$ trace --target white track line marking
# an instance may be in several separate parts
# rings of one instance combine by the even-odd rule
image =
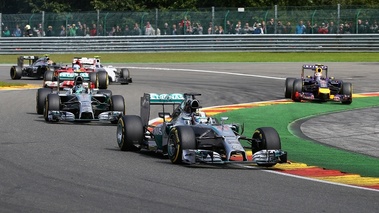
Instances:
[[[192,72],[206,73],[219,74],[228,75],[243,76],[260,78],[273,79],[280,80],[284,80],[286,79],[281,77],[277,77],[258,75],[248,74],[240,73],[228,72],[214,71],[206,70],[188,69],[169,68],[164,68],[146,67],[128,67],[126,68],[134,69],[153,70],[172,71]]]

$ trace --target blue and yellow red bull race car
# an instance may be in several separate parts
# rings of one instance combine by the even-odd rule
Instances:
[[[141,115],[124,115],[119,120],[117,128],[117,142],[120,149],[124,151],[142,150],[140,149],[155,151],[167,156],[175,164],[183,163],[188,164],[218,164],[241,163],[254,163],[260,166],[270,166],[287,161],[287,153],[281,149],[281,141],[279,135],[275,129],[271,127],[262,127],[255,130],[251,138],[242,135],[243,131],[243,125],[235,124],[226,124],[227,117],[222,117],[219,122],[216,118],[206,116],[205,113],[200,111],[201,106],[199,100],[195,97],[201,94],[182,94],[178,93],[170,94],[145,93],[141,100]],[[149,122],[150,116],[150,106],[157,105],[162,106],[162,111],[157,113],[162,122],[156,124]],[[245,149],[241,144],[241,140],[247,141],[252,151],[252,157],[249,159]],[[165,110],[172,107],[171,114]]]
[[[321,64],[311,65],[306,64],[302,66],[301,78],[286,78],[285,85],[285,98],[291,98],[294,102],[299,102],[303,100],[314,101],[318,101],[322,102],[331,101],[341,102],[343,104],[351,104],[353,96],[352,95],[352,90],[353,88],[352,83],[342,81],[333,77],[328,77],[328,66],[322,65]],[[313,72],[312,75],[306,75],[305,71],[310,70]]]

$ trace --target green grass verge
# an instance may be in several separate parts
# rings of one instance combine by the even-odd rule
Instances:
[[[314,63],[321,62],[377,62],[379,57],[379,53],[322,53],[318,52],[312,53],[282,53],[260,52],[164,52],[160,53],[89,53],[67,54],[48,54],[53,61],[61,63],[71,63],[73,57],[78,56],[87,57],[100,56],[103,63],[180,63],[197,62],[195,63],[204,62],[310,62]],[[16,58],[20,55],[1,55],[0,60],[0,64],[11,64],[16,63]]]
[[[20,86],[24,86],[28,84],[22,83],[16,83],[4,82],[0,81],[0,87],[11,87]]]
[[[295,120],[311,116],[315,116],[333,112],[345,111],[360,108],[365,108],[378,106],[379,97],[366,97],[364,98],[354,98],[352,105],[345,105],[333,103],[334,102],[320,104],[314,103],[297,103],[274,105],[237,110],[216,115],[216,117],[229,116],[228,122],[240,123],[243,121],[245,124],[245,134],[250,137],[253,132],[256,128],[267,126],[273,127],[278,131],[282,141],[282,149],[288,152],[288,158],[290,161],[306,163],[308,165],[317,166],[328,169],[334,169],[345,172],[359,174],[363,176],[379,177],[379,158],[369,157],[364,155],[341,150],[309,140],[304,140],[293,135],[288,128],[289,124]]]

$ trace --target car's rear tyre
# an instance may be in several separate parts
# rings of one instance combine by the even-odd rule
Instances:
[[[285,89],[284,94],[285,92],[285,98],[291,98],[291,96],[293,89],[293,83],[295,80],[295,78],[286,78],[285,83]]]
[[[122,70],[121,68],[120,78],[122,78],[126,80],[128,80],[130,77],[130,73],[128,69],[127,68],[123,68]],[[120,83],[123,84],[129,84],[129,82],[127,81],[124,83]]]
[[[342,104],[347,104],[347,105],[352,103],[352,91],[353,87],[351,83],[344,82],[342,85],[341,91],[342,95],[346,95],[350,96],[350,98],[346,100],[344,100],[343,99]]]
[[[60,98],[58,94],[48,94],[46,98],[45,105],[44,115],[45,121],[49,122],[48,115],[49,115],[49,111],[59,111],[60,109]],[[55,122],[59,120],[52,120],[54,121],[49,121],[51,122]]]
[[[177,126],[172,128],[169,134],[168,139],[168,145],[167,150],[168,156],[172,163],[177,164],[182,163],[182,160],[183,150],[188,149],[196,149],[196,139],[194,131],[191,126]]]
[[[98,87],[100,89],[107,89],[109,84],[109,82],[108,73],[105,71],[99,71],[98,73],[97,71]]]
[[[50,71],[46,71],[44,74],[44,78],[43,76],[44,80],[45,81],[53,81],[54,77],[54,72],[49,70]]]
[[[48,94],[52,93],[52,89],[48,88],[41,88],[37,90],[36,99],[36,110],[37,114],[38,114],[42,115],[44,111],[45,104],[45,100],[48,95]]]
[[[21,79],[22,73],[22,69],[20,67],[16,66],[12,66],[10,69],[10,75],[11,79],[16,80]]]
[[[38,67],[37,74],[37,76],[35,76],[37,79],[44,78],[45,73],[51,70],[50,69],[50,68],[46,66],[40,66],[42,67]]]
[[[90,72],[89,75],[90,82],[92,83],[94,88],[98,88],[98,82],[97,73],[94,72]]]
[[[110,105],[111,111],[121,111],[125,116],[125,102],[123,96],[119,95],[113,95],[112,97],[111,95]],[[111,121],[112,124],[117,124],[118,122],[118,120],[114,120],[116,121]]]
[[[252,136],[253,140],[252,145],[252,152],[253,154],[259,151],[264,150],[280,150],[281,148],[281,141],[278,133],[274,128],[270,127],[262,127],[257,129],[256,129]],[[267,166],[265,167],[273,166],[273,164],[261,164],[263,163],[257,165],[262,166]],[[287,161],[287,159],[281,159],[281,161]]]
[[[124,115],[118,120],[117,131],[117,141],[119,148],[123,151],[134,151],[139,149],[136,145],[142,144],[144,137],[144,129],[141,118],[139,116],[133,115]]]
[[[302,98],[298,97],[298,94],[302,92],[303,88],[303,83],[302,79],[295,79],[293,83],[293,88],[291,96],[291,99],[296,102],[300,102]]]

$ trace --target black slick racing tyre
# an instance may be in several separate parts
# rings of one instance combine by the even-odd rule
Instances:
[[[54,77],[54,72],[52,71],[46,71],[44,74],[44,78],[43,76],[44,81],[53,81]]]
[[[352,103],[352,94],[353,96],[352,92],[353,88],[352,84],[347,82],[343,82],[342,85],[341,91],[342,95],[346,95],[350,97],[349,99],[345,100],[342,101],[342,104],[346,104],[348,105]]]
[[[60,98],[58,94],[48,94],[46,98],[45,105],[44,115],[45,121],[49,122],[48,115],[50,110],[51,111],[59,111],[60,109]],[[49,121],[51,122],[55,122],[54,119],[53,121]]]
[[[90,83],[94,85],[94,88],[98,88],[98,82],[97,73],[95,72],[91,72],[89,73]]]
[[[113,95],[112,97],[111,95],[110,105],[111,111],[121,111],[125,116],[125,102],[123,96],[119,95]],[[116,121],[111,121],[112,124],[117,124],[118,122],[118,120],[114,120]]]
[[[183,150],[190,149],[196,149],[196,139],[194,131],[191,126],[177,126],[172,128],[169,134],[168,139],[168,145],[167,150],[168,156],[172,163],[177,164],[183,163],[182,162],[182,160]]]
[[[40,88],[37,90],[36,99],[36,110],[37,114],[38,114],[42,115],[44,110],[45,104],[45,100],[48,95],[48,94],[52,93],[52,89],[48,88]]]
[[[130,77],[130,73],[128,69],[127,68],[123,68],[122,70],[121,68],[120,78],[124,78],[122,79],[126,80],[126,83],[121,83],[124,84],[129,84],[128,80]]]
[[[12,66],[10,69],[10,76],[12,80],[16,80],[21,79],[22,73],[22,69],[20,67],[16,66]]]
[[[272,150],[282,149],[281,148],[281,143],[279,135],[275,129],[271,127],[260,127],[262,128],[257,128],[253,134],[252,138],[253,138],[252,148],[252,152],[255,153],[259,151],[267,149]]]
[[[286,78],[285,83],[285,88],[284,92],[285,94],[285,98],[291,98],[291,96],[293,89],[293,83],[295,80],[295,78]]]
[[[107,89],[109,84],[109,82],[108,73],[105,71],[99,71],[98,73],[97,71],[98,87],[100,89]]]
[[[296,102],[300,102],[301,100],[298,96],[297,98],[297,94],[302,92],[303,84],[303,80],[301,79],[295,79],[293,83],[293,88],[291,96],[291,99]]]
[[[280,150],[281,148],[281,141],[278,133],[274,128],[270,127],[262,127],[257,129],[256,129],[252,136],[253,140],[252,145],[252,152],[253,154],[259,151],[264,150]],[[257,165],[261,166],[270,167],[274,165],[275,164],[270,163],[268,164],[262,163]],[[287,158],[286,154],[283,159],[280,159],[281,162],[286,161],[287,161],[286,156]]]
[[[142,144],[144,137],[144,129],[141,118],[139,116],[133,115],[124,115],[118,120],[117,129],[117,142],[120,149],[120,150],[125,151],[135,151],[139,149],[136,145]]]

